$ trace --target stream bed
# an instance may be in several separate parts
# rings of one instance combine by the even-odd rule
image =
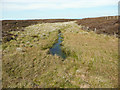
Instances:
[[[65,53],[61,50],[61,44],[62,40],[61,33],[58,34],[58,39],[57,43],[54,44],[52,48],[50,48],[50,54],[55,55],[55,54],[63,58],[64,60],[66,57]]]

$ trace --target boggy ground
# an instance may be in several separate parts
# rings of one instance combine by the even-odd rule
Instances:
[[[47,23],[32,25],[25,28],[24,31],[11,31],[10,33],[19,36],[15,39],[9,42],[3,43],[2,48],[3,46],[3,61],[2,66],[3,72],[2,76],[3,82],[3,87],[6,88],[61,88],[108,88],[117,87],[118,81],[118,41],[117,37],[100,34],[96,34],[93,32],[88,32],[81,30],[81,27],[74,22],[66,22],[62,23]],[[62,46],[62,50],[66,53],[67,57],[64,61],[61,57],[55,56],[57,55],[53,56],[49,54],[49,49],[56,41],[58,37],[57,33],[60,29],[62,34],[63,39]]]

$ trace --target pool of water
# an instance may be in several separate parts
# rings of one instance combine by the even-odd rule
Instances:
[[[61,44],[62,40],[61,33],[58,34],[58,39],[57,43],[54,44],[52,48],[50,48],[50,54],[55,55],[55,54],[63,58],[64,60],[66,57],[65,53],[61,50]]]

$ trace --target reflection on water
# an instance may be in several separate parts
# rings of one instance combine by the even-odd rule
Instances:
[[[60,45],[62,41],[61,33],[58,34],[58,39],[57,43],[54,44],[52,48],[50,48],[50,54],[55,55],[55,54],[63,58],[64,60],[66,57],[65,53],[61,50],[61,45]]]

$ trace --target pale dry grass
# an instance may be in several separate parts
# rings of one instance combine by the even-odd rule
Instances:
[[[63,48],[68,54],[68,55],[71,59],[75,59],[75,60],[78,64],[84,68],[86,67],[87,68],[87,72],[86,77],[84,76],[86,79],[84,80],[89,82],[90,87],[117,87],[118,81],[118,40],[117,38],[113,36],[109,36],[100,34],[101,35],[96,34],[93,32],[87,32],[80,30],[79,32],[75,33],[70,32],[66,33],[63,35],[64,39],[64,42],[62,43],[64,47]]]
[[[3,66],[2,64],[3,70],[3,87],[6,88],[10,87],[11,88],[51,88],[55,87],[58,88],[88,88],[93,87],[91,88],[107,87],[111,88],[112,87],[117,87],[118,72],[117,68],[118,64],[118,57],[117,59],[118,53],[118,48],[117,44],[118,39],[112,36],[100,35],[96,34],[93,32],[88,32],[82,31],[80,26],[79,26],[73,22],[69,22],[65,23],[50,23],[40,24],[29,26],[25,28],[25,31],[19,32],[10,32],[19,36],[16,39],[6,43],[3,43]],[[58,30],[61,30],[63,39],[63,48],[62,48],[68,56],[63,62],[63,59],[57,56],[53,56],[49,54],[49,49],[56,41],[58,37]]]

